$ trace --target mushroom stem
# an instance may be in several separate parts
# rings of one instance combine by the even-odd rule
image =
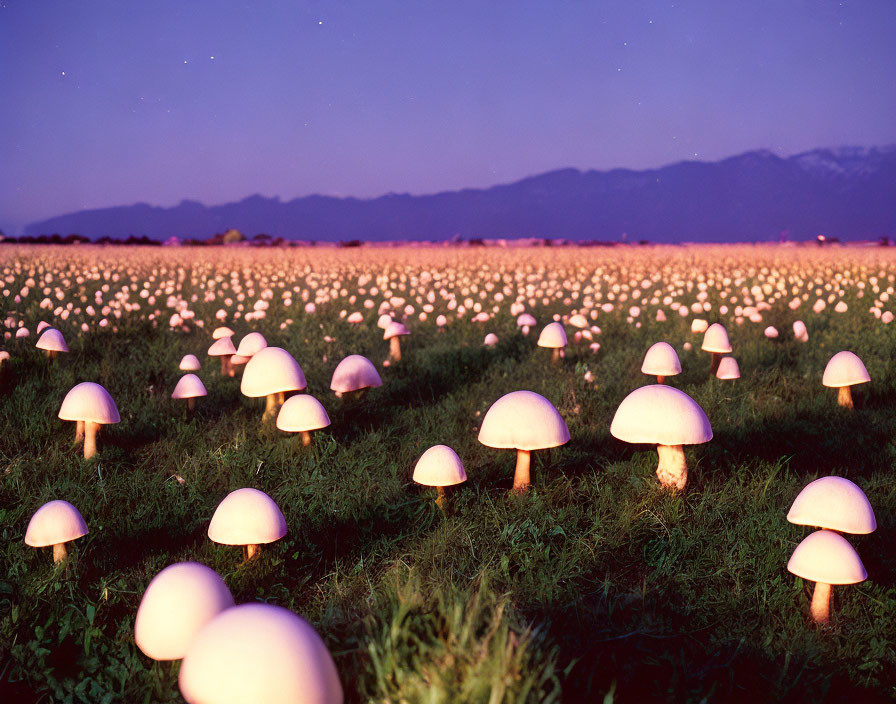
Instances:
[[[839,387],[838,394],[838,405],[845,408],[853,409],[854,405],[851,393],[851,386]]]
[[[552,364],[558,365],[560,361],[560,348],[553,348],[552,353],[552,360],[551,358]]]
[[[826,624],[830,619],[831,585],[820,582],[817,582],[814,589],[810,608],[810,612],[814,622],[821,624]]]
[[[303,446],[309,446],[312,440],[311,435],[309,431],[301,431],[302,442]]]
[[[259,544],[249,544],[244,547],[245,561],[250,561],[258,557],[261,549]]]
[[[664,488],[683,490],[687,481],[687,466],[682,445],[670,446],[659,444],[657,448],[659,459],[657,471],[657,477]]]
[[[514,492],[526,492],[530,483],[530,461],[531,455],[530,451],[519,449],[517,452],[517,459],[514,478],[513,489]]]
[[[96,436],[99,430],[100,426],[99,424],[91,421],[84,421],[84,458],[89,459],[97,454],[96,441]]]
[[[229,356],[224,355],[220,357],[221,369],[221,375],[223,376],[227,375],[229,370],[228,368]]]
[[[85,429],[84,421],[78,420],[80,421],[76,421],[76,425],[75,442],[79,443],[83,440],[84,436]]]
[[[398,336],[393,336],[390,340],[390,359],[394,362],[400,362],[402,357],[401,358],[400,337]]]
[[[437,490],[437,496],[435,502],[438,507],[443,513],[446,511],[447,501],[446,495],[443,487],[438,485]]]
[[[665,376],[663,375],[657,375],[656,380],[657,378],[657,384],[661,384],[661,385],[665,383]]]
[[[263,416],[263,421],[268,421],[272,419],[276,416],[278,408],[277,401],[277,393],[266,395],[266,404]]]
[[[723,355],[722,353],[712,352],[712,362],[710,372],[711,376],[715,376],[715,375],[718,370]]]
[[[53,545],[53,557],[54,563],[58,563],[64,560],[67,556],[67,551],[65,543],[59,543]]]
[[[45,350],[45,354],[47,358],[51,359],[55,359],[57,356],[57,351],[55,350]]]
[[[195,409],[196,403],[196,399],[193,397],[191,397],[187,399],[187,407],[188,413],[192,413]]]

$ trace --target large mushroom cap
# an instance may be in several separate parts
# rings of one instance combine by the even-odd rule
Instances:
[[[558,322],[552,322],[545,326],[541,332],[536,345],[547,348],[564,348],[568,343],[566,334],[562,325]]]
[[[712,439],[713,435],[709,421],[703,410],[689,395],[673,387],[656,384],[639,388],[629,394],[620,404],[612,421],[610,431],[613,436],[626,442],[673,446],[704,443]]]
[[[732,348],[730,344],[726,329],[720,323],[712,323],[706,330],[701,348],[705,352],[728,354],[732,352]]]
[[[31,547],[44,547],[67,542],[83,536],[89,532],[86,523],[77,508],[67,501],[61,500],[54,500],[43,505],[32,516],[27,527],[24,542]]]
[[[194,374],[186,374],[180,378],[171,395],[172,399],[186,399],[207,396],[206,388],[200,378]]]
[[[330,389],[338,393],[347,393],[365,388],[382,386],[382,381],[373,363],[364,356],[354,354],[347,357],[338,364],[333,374]]]
[[[795,549],[787,565],[788,571],[807,580],[832,585],[841,585],[858,583],[867,579],[867,573],[858,555],[848,541],[838,533],[828,530],[819,530],[806,537]]]
[[[657,342],[648,349],[642,364],[641,370],[644,374],[662,376],[671,376],[679,374],[682,372],[680,361],[673,347],[669,344],[665,342]]]
[[[815,480],[802,489],[796,498],[787,516],[787,520],[791,523],[835,530],[852,534],[867,534],[876,530],[877,524],[873,510],[864,492],[855,484],[846,478],[834,476],[828,476]]]
[[[859,357],[850,351],[841,351],[834,355],[829,361],[824,371],[822,382],[824,386],[836,388],[870,382],[870,377],[864,365]]]
[[[296,360],[284,349],[277,347],[265,347],[253,355],[247,364],[241,380],[241,392],[248,397],[260,397],[282,392],[303,390],[307,385],[303,372]]]
[[[210,356],[231,356],[236,354],[236,349],[233,344],[231,337],[222,337],[215,340],[215,341],[209,348],[207,354]]]
[[[716,377],[721,380],[730,380],[739,379],[740,377],[739,365],[734,357],[726,356],[721,359],[716,373]]]
[[[320,402],[312,396],[305,394],[300,394],[288,398],[280,409],[276,421],[276,428],[288,432],[307,432],[320,429],[329,426],[331,422],[326,411]]]
[[[182,359],[179,365],[179,369],[182,371],[194,372],[200,370],[201,365],[197,357],[192,354],[187,354]]]
[[[237,354],[241,357],[251,358],[260,351],[267,347],[267,342],[261,333],[255,332],[251,332],[244,336],[241,340],[237,349]]]
[[[36,348],[48,351],[63,352],[68,352],[69,350],[61,332],[55,328],[47,327],[40,336],[35,344]]]
[[[459,457],[453,449],[445,445],[436,445],[425,451],[416,464],[413,474],[413,481],[426,486],[449,486],[461,483],[468,479],[461,461]]]
[[[342,704],[344,695],[334,663],[324,643],[311,625],[293,613],[280,607],[262,603],[248,603],[225,610],[201,629],[189,647],[181,665],[179,684],[182,695],[189,704]]]
[[[58,416],[61,420],[72,421],[84,421],[102,424],[111,424],[120,422],[120,416],[114,401],[105,388],[98,384],[91,382],[82,382],[71,389],[64,398]]]
[[[397,336],[409,335],[410,333],[407,327],[402,323],[395,321],[391,321],[384,331],[383,339],[390,339]]]
[[[213,542],[226,545],[258,545],[273,542],[283,537],[287,532],[285,518],[276,503],[264,492],[251,488],[244,488],[232,492],[223,499],[215,510],[208,529],[208,536]]]
[[[484,417],[478,437],[480,443],[492,448],[510,448],[529,451],[556,447],[564,444],[570,440],[569,432],[564,420],[549,400],[534,392],[528,391],[515,391],[500,398],[491,406]]]
[[[199,630],[222,611],[234,605],[234,600],[224,581],[214,570],[195,562],[185,562],[167,566],[153,578],[144,593],[138,609],[134,628],[136,644],[144,654],[155,660],[174,660],[183,658],[188,647]]]

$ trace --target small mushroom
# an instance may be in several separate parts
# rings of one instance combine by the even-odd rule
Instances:
[[[182,371],[193,372],[201,370],[201,365],[197,357],[192,354],[187,354],[182,359],[179,365],[179,369]]]
[[[337,397],[345,397],[349,394],[361,395],[369,388],[382,386],[382,380],[372,362],[364,356],[358,355],[350,355],[339,363],[334,371],[330,386],[331,390],[335,391]]]
[[[186,374],[180,378],[171,395],[172,399],[186,399],[188,412],[192,413],[195,410],[196,398],[206,396],[207,392],[203,382],[194,374]]]
[[[408,328],[403,324],[394,320],[385,328],[383,338],[385,340],[389,340],[390,344],[389,360],[393,362],[401,362],[401,354],[400,337],[405,336],[410,334]]]
[[[561,350],[567,346],[568,342],[564,327],[558,322],[552,322],[545,326],[540,333],[537,343],[538,346],[552,349],[552,364],[558,364],[560,360]]]
[[[710,374],[714,376],[717,371],[723,355],[733,352],[730,344],[726,329],[720,323],[714,323],[706,329],[701,349],[711,353],[712,359]]]
[[[234,377],[235,373],[231,363],[232,357],[236,354],[236,350],[230,337],[223,337],[216,340],[209,348],[207,354],[213,357],[220,357],[221,362],[221,375]]]
[[[787,519],[790,523],[832,530],[852,534],[868,534],[876,530],[877,524],[873,509],[864,492],[853,482],[843,477],[827,476],[816,480],[810,483],[799,492],[788,513]]]
[[[59,563],[67,556],[66,543],[83,536],[89,532],[86,523],[77,508],[67,501],[61,500],[54,500],[43,505],[32,516],[27,527],[24,542],[30,547],[42,547],[53,546],[53,555],[54,563]]]
[[[794,336],[797,341],[804,342],[808,342],[808,332],[804,322],[800,320],[798,320],[793,323],[793,330]]]
[[[285,392],[305,390],[307,384],[302,369],[290,353],[280,347],[265,347],[253,355],[247,364],[241,380],[241,392],[248,397],[266,397],[266,406],[262,421],[274,419],[280,406],[285,402]]]
[[[484,342],[484,346],[491,348],[493,348],[497,345],[499,341],[497,335],[493,333],[488,333],[485,337]]]
[[[236,354],[231,357],[230,363],[233,365],[244,365],[257,353],[268,346],[264,336],[257,332],[251,332],[242,338],[239,344]]]
[[[60,331],[54,328],[47,327],[38,339],[35,345],[37,349],[43,350],[48,358],[52,359],[56,358],[59,352],[69,352],[69,349]]]
[[[425,451],[416,464],[413,473],[413,481],[421,485],[437,487],[437,494],[436,503],[440,509],[444,511],[446,506],[446,498],[444,487],[458,484],[466,481],[467,477],[462,463],[459,457],[453,449],[445,445],[436,445]]]
[[[208,536],[214,543],[244,546],[246,562],[253,559],[260,553],[260,545],[270,543],[280,539],[287,533],[285,518],[276,503],[264,492],[251,488],[244,488],[232,492],[223,499],[215,510],[208,529]]]
[[[76,421],[75,441],[79,442],[83,438],[85,460],[93,457],[96,453],[96,436],[102,424],[112,424],[120,422],[120,416],[114,401],[105,388],[98,384],[91,382],[83,382],[70,389],[63,401],[58,416],[61,420]]]
[[[829,361],[824,371],[822,383],[827,387],[838,388],[838,404],[842,407],[853,409],[854,405],[850,386],[870,382],[870,377],[864,365],[859,357],[850,351],[841,351],[834,355]]]
[[[741,378],[738,364],[735,358],[730,356],[726,356],[721,359],[715,376],[721,380],[733,380]]]
[[[530,314],[526,313],[522,313],[517,318],[516,322],[523,335],[528,335],[530,328],[536,324],[536,319]]]
[[[331,422],[325,409],[317,399],[307,394],[300,394],[291,397],[282,405],[277,416],[276,423],[277,428],[286,432],[301,433],[302,443],[305,447],[311,444],[311,432],[329,426]]]
[[[641,367],[641,372],[648,375],[655,375],[658,384],[664,384],[666,377],[681,374],[682,368],[679,359],[673,347],[669,344],[665,342],[657,342],[648,349]]]

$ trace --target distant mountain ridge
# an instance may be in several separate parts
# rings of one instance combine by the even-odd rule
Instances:
[[[612,169],[608,171],[560,169],[507,184],[426,195],[390,194],[370,199],[347,198],[313,195],[286,201],[254,195],[240,201],[210,207],[188,199],[169,209],[143,204],[81,211],[30,224],[24,229],[27,237],[53,233],[121,237],[144,235],[154,239],[206,237],[234,227],[249,235],[260,233],[297,240],[344,241],[430,240],[531,237],[588,240],[673,242],[756,241],[778,239],[782,232],[799,241],[821,234],[846,239],[871,239],[896,235],[896,147],[819,149],[783,158],[763,149],[712,162],[685,161],[649,170]]]

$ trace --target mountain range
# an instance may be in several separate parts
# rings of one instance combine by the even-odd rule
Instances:
[[[211,206],[188,200],[168,209],[143,203],[75,212],[27,225],[25,236],[75,233],[92,237],[202,238],[234,227],[250,236],[257,233],[297,240],[332,241],[378,241],[537,237],[577,240],[679,242],[767,241],[785,235],[794,241],[822,235],[844,239],[872,239],[896,235],[896,146],[877,148],[846,147],[815,150],[783,158],[767,150],[752,151],[714,162],[687,161],[647,170],[614,169],[609,171],[562,169],[530,177],[509,184],[424,195],[390,194],[370,199],[313,195],[286,201],[254,195],[237,202]]]

